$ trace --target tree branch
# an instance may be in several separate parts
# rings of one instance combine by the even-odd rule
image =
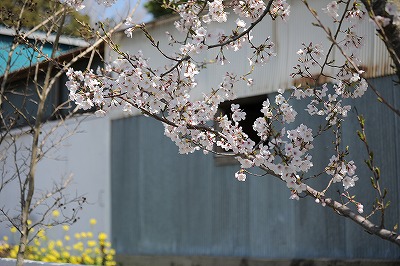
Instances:
[[[267,5],[266,8],[261,16],[255,21],[251,23],[250,27],[241,33],[233,37],[222,43],[212,45],[208,45],[207,48],[209,49],[217,47],[222,47],[231,43],[239,39],[249,33],[257,24],[261,22],[266,15],[270,12],[270,8],[273,2],[273,0],[270,0]]]
[[[345,217],[350,219],[354,222],[362,227],[368,232],[377,236],[385,240],[387,240],[399,246],[400,248],[400,235],[395,232],[385,229],[381,228],[364,217],[354,212],[346,206],[330,198],[325,198],[323,199],[327,206],[328,206],[337,212]],[[308,186],[307,187],[307,192],[316,199],[319,192]]]
[[[382,27],[379,25],[377,32],[386,46],[387,49],[393,61],[395,68],[396,74],[398,78],[400,83],[400,27],[390,22],[386,27]],[[386,0],[361,0],[368,12],[369,17],[375,21],[375,16],[389,17],[385,10],[386,3],[389,2]]]

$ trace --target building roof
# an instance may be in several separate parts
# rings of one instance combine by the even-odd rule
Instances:
[[[254,37],[253,42],[260,44],[268,38],[275,43],[274,51],[278,56],[271,57],[268,63],[261,68],[256,68],[251,75],[255,82],[250,90],[243,90],[238,87],[236,94],[239,97],[247,97],[274,92],[281,88],[288,88],[295,86],[303,85],[308,81],[304,79],[292,79],[293,66],[298,64],[297,51],[302,48],[306,38],[308,43],[321,44],[326,53],[331,45],[323,30],[313,26],[314,17],[305,15],[309,12],[301,1],[291,1],[291,8],[290,21],[274,20],[264,19],[252,29],[252,33]],[[384,44],[377,35],[374,24],[366,18],[353,29],[362,37],[364,45],[359,51],[358,57],[361,61],[360,69],[367,71],[362,75],[367,78],[372,78],[390,75],[395,73],[391,66],[392,61]],[[135,30],[132,38],[127,37],[122,30],[112,36],[122,51],[136,51],[141,50],[144,56],[157,68],[169,63],[168,59],[161,55],[153,46],[149,45],[149,39],[139,30]],[[180,48],[178,43],[174,45],[169,45],[169,38],[164,32],[170,32],[178,41],[186,38],[176,30],[173,22],[180,19],[176,16],[167,16],[145,24],[148,32],[159,44],[159,48],[166,54],[174,54]],[[197,78],[198,90],[191,90],[194,95],[197,91],[200,98],[204,91],[220,86],[218,85],[227,70],[226,66],[221,66],[217,64],[209,64]],[[228,68],[229,72],[238,73],[248,73],[251,68],[246,60],[253,55],[253,50],[249,45],[245,45],[238,51],[224,50],[224,54],[230,63]],[[199,61],[213,62],[220,50],[216,48],[208,50],[200,55],[194,55]],[[231,32],[233,24],[225,23],[210,23],[207,30],[211,32],[222,30],[226,32]],[[330,57],[339,65],[344,63],[344,59],[337,47],[333,47]],[[322,1],[312,0],[312,6],[317,10],[321,10],[327,6]],[[328,68],[323,72],[328,76],[336,76],[337,68]],[[325,25],[333,30],[336,26],[334,20],[328,20]],[[329,78],[319,80],[320,83],[331,82]],[[319,69],[312,69],[312,74],[319,75]]]
[[[80,38],[76,38],[67,36],[60,36],[59,41],[60,44],[69,45],[79,47],[85,47],[90,46],[88,42]],[[27,36],[30,39],[42,40],[46,40],[46,42],[52,43],[55,41],[56,35],[52,35],[48,36],[43,32],[35,32]],[[15,30],[10,28],[2,27],[0,27],[0,35],[9,36],[15,36],[16,34]]]
[[[75,56],[77,56],[87,48],[85,47],[77,47],[75,48],[70,50],[60,55],[54,59],[57,62],[61,64],[71,61]],[[14,71],[12,73],[8,78],[8,82],[12,82],[26,78],[27,75],[31,75],[34,72],[30,71],[31,67],[32,66],[28,66],[21,68]],[[45,69],[47,66],[49,62],[48,60],[43,60],[39,65],[40,70],[41,69]],[[100,44],[98,47],[100,53],[103,54],[104,52],[104,44]],[[0,75],[0,83],[3,78],[3,77],[4,76]]]
[[[46,60],[47,56],[50,56],[53,50],[53,46],[56,36],[52,35],[48,36],[42,32],[36,32],[27,36],[28,40],[33,44],[39,40],[41,46],[44,43],[41,49],[41,54],[28,45],[24,44],[20,44],[14,51],[11,57],[11,72],[12,72],[29,67],[39,62]],[[16,34],[15,30],[7,28],[0,27],[0,77],[4,74],[6,67],[10,49]],[[61,36],[59,39],[59,46],[56,55],[59,56],[70,52],[77,49],[89,46],[90,44],[82,39]]]

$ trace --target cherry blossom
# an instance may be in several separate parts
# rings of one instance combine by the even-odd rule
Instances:
[[[61,2],[59,3],[65,4],[73,8],[77,11],[81,10],[86,7],[85,6],[84,4],[83,6],[83,0],[58,0]]]
[[[397,6],[395,4],[388,1],[385,6],[385,10],[388,14],[393,16],[397,16],[399,15],[397,10]]]
[[[379,29],[379,27],[384,27],[388,26],[391,20],[390,18],[383,17],[378,15],[377,17],[376,15],[374,21],[377,25],[377,29]]]
[[[118,0],[96,0],[97,3],[101,5],[103,5],[107,7],[111,6]]]
[[[239,181],[245,181],[246,179],[246,175],[243,171],[239,171],[235,173],[235,178]]]
[[[327,8],[323,8],[323,11],[333,18],[335,19],[339,17],[339,16],[338,12],[339,8],[337,1],[332,1],[325,7]]]
[[[356,176],[351,177],[347,176],[344,178],[343,179],[343,185],[345,190],[346,190],[351,187],[354,187],[355,185],[355,181],[359,180],[358,179],[358,177]]]
[[[220,23],[228,21],[227,20],[227,14],[224,10],[224,6],[221,0],[215,0],[211,2],[208,2],[209,9],[209,13],[208,14],[211,19],[211,20],[216,21]]]
[[[360,203],[358,203],[357,206],[357,210],[361,215],[364,211],[364,208],[363,210],[364,206]]]
[[[347,194],[359,179],[356,173],[357,167],[351,157],[351,152],[341,150],[340,135],[336,139],[335,148],[329,160],[318,170],[313,161],[314,140],[324,134],[334,133],[339,135],[341,126],[352,109],[345,99],[362,97],[369,88],[358,55],[364,43],[364,37],[359,32],[359,24],[365,13],[357,4],[345,6],[343,1],[332,1],[321,11],[336,28],[326,28],[326,33],[331,46],[323,47],[321,43],[305,42],[300,46],[296,54],[298,58],[291,77],[306,81],[287,88],[265,98],[259,110],[259,116],[252,121],[247,121],[250,117],[238,103],[230,104],[230,112],[220,112],[222,102],[236,99],[235,92],[256,82],[251,72],[269,63],[271,57],[280,56],[275,50],[274,39],[269,36],[264,39],[255,41],[252,35],[252,29],[261,19],[281,17],[285,22],[290,14],[290,5],[283,0],[265,2],[260,0],[236,0],[227,4],[220,0],[205,2],[187,1],[176,3],[174,8],[179,14],[179,19],[173,23],[180,34],[174,36],[168,32],[169,43],[176,51],[171,55],[160,52],[169,62],[164,65],[155,67],[140,51],[135,54],[120,52],[118,58],[96,73],[89,71],[82,72],[69,69],[67,86],[70,92],[70,97],[80,109],[95,109],[95,116],[104,116],[112,109],[119,109],[129,116],[135,108],[145,115],[161,121],[164,125],[164,134],[177,145],[180,153],[185,154],[201,150],[205,153],[215,153],[222,156],[231,156],[239,162],[238,170],[234,176],[239,181],[245,181],[251,174],[252,168],[257,167],[285,182],[290,198],[298,200],[305,195],[312,196],[319,205],[330,205],[324,193],[332,186]],[[197,77],[208,64],[218,64],[228,68],[219,84],[210,88],[199,87]],[[229,55],[244,48],[251,50],[245,57],[249,70],[245,73],[236,73],[229,69]],[[395,6],[386,4],[387,18],[376,16],[374,22],[384,28],[392,21],[397,21],[399,14]],[[318,177],[327,188],[314,195],[309,186],[309,179]],[[323,121],[318,129],[309,127],[306,122],[314,116],[321,117]],[[306,114],[300,116],[293,106],[295,101],[304,101]],[[135,27],[131,19],[127,19],[125,34],[132,38]],[[330,61],[332,49],[341,55],[343,64]],[[232,19],[232,30],[224,32],[217,26]],[[344,195],[358,212],[363,213],[363,205]],[[202,61],[196,58],[205,51],[213,56]],[[242,128],[245,122],[250,122],[253,135]],[[316,72],[323,78],[323,82],[314,76]],[[321,29],[325,29],[323,24],[316,23]],[[314,176],[309,176],[316,171],[322,171]],[[345,23],[340,22],[339,16],[344,18]],[[250,138],[256,134],[260,138],[254,139]],[[99,1],[106,4],[114,1]],[[335,30],[337,35],[329,35]],[[156,42],[150,40],[157,49]]]
[[[59,0],[60,3],[68,5],[68,6],[73,8],[77,11],[81,10],[85,8],[85,5],[83,4],[84,0]],[[99,5],[103,5],[107,7],[109,7],[114,4],[117,0],[96,0],[96,1]]]

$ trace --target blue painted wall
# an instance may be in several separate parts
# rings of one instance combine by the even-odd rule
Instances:
[[[31,48],[27,45],[19,45],[14,51],[11,61],[11,72],[19,69],[28,67],[38,62],[45,60],[45,57],[36,52]],[[4,74],[10,48],[11,48],[14,37],[6,35],[0,35],[0,76]],[[55,54],[58,56],[76,47],[71,45],[60,44],[58,52]],[[53,47],[51,43],[46,43],[43,47],[42,52],[48,56],[50,56],[52,52]],[[31,39],[32,44],[35,42]],[[40,41],[38,45],[41,45]]]

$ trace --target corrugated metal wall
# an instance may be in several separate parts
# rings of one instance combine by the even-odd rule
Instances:
[[[301,1],[294,0],[289,1],[291,5],[291,10],[289,21],[285,22],[280,19],[272,21],[269,17],[265,19],[253,29],[252,34],[254,36],[253,41],[256,45],[262,44],[268,36],[276,44],[275,51],[278,55],[270,59],[269,63],[255,70],[251,76],[254,80],[254,85],[250,87],[246,86],[245,82],[239,83],[235,87],[237,97],[245,97],[274,92],[281,88],[288,88],[299,83],[289,77],[297,63],[298,56],[296,52],[303,47],[302,42],[307,45],[311,42],[315,44],[322,44],[325,55],[331,45],[322,29],[311,25],[316,21]],[[365,76],[370,78],[393,74],[393,70],[390,66],[391,62],[390,57],[383,43],[376,34],[375,26],[367,17],[357,25],[356,33],[364,37],[365,46],[360,49],[361,68],[366,70]],[[242,49],[237,52],[224,50],[225,55],[230,63],[223,66],[216,64],[209,65],[196,77],[198,86],[191,91],[192,98],[202,96],[206,92],[219,87],[220,82],[227,71],[243,75],[250,70],[247,59],[252,56],[253,51],[248,45],[244,45]],[[153,67],[161,67],[169,62],[154,48],[150,45],[148,40],[140,30],[133,32],[133,38],[128,38],[122,31],[113,38],[120,45],[122,51],[129,51],[134,53],[140,49]],[[170,32],[178,40],[182,40],[186,37],[179,34],[172,23],[175,20],[168,19],[157,21],[146,26],[155,40],[159,42],[161,47],[166,54],[172,55],[180,49],[179,45],[169,46],[166,31]],[[321,20],[334,31],[336,27],[330,18],[324,15],[322,10],[330,1],[310,0],[310,4],[320,15]],[[218,29],[223,30],[227,35],[235,26],[233,17],[229,23],[215,24],[209,25],[209,31],[213,33]],[[194,57],[197,61],[208,60],[214,60],[220,49],[210,49]],[[333,48],[332,57],[337,65],[344,61],[337,48]],[[334,75],[337,70],[326,68],[325,74]],[[315,74],[319,73],[319,68],[310,71]],[[234,12],[230,12],[230,16],[234,16]],[[340,35],[340,41],[345,37]]]
[[[177,148],[163,133],[163,126],[149,118],[139,116],[112,121],[111,151],[112,217],[112,228],[113,244],[119,254],[136,255],[140,254],[240,256],[271,258],[400,258],[400,250],[394,245],[370,235],[357,226],[309,199],[294,201],[289,200],[290,193],[284,184],[272,177],[251,177],[245,182],[235,181],[234,173],[239,169],[239,165],[216,166],[213,155],[204,155],[200,152],[189,155],[179,155]],[[389,191],[388,198],[392,201],[387,218],[387,225],[394,226],[399,220],[399,188],[400,142],[398,138],[400,131],[399,120],[369,92],[367,96],[356,102],[358,112],[364,114],[368,130],[367,134],[375,154],[377,164],[381,166],[384,185]],[[370,174],[361,163],[366,156],[364,148],[355,134],[357,127],[355,112],[351,111],[351,121],[343,125],[343,145],[348,145],[358,166],[357,173],[360,178],[356,189],[357,199],[364,202],[366,195],[373,193],[369,180]],[[330,137],[316,141],[314,152],[314,165],[326,165],[331,155]],[[399,108],[399,88],[393,88],[390,76],[373,80],[374,84]],[[309,120],[304,114],[298,114],[304,117],[306,123],[317,126],[317,122]],[[304,109],[306,104],[298,102],[295,109]],[[366,213],[371,205],[365,205]]]

